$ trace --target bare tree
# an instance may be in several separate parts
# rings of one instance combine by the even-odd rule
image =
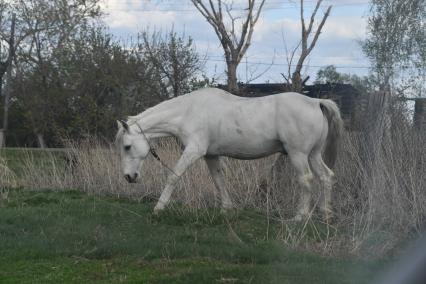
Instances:
[[[159,87],[157,91],[159,96],[162,100],[182,95],[189,92],[189,81],[193,79],[202,67],[202,63],[196,51],[191,37],[185,38],[185,36],[176,34],[172,29],[164,38],[161,32],[154,31],[150,35],[147,30],[141,33],[143,44],[138,45],[141,53],[142,51],[148,60],[148,64],[156,81],[158,81]]]
[[[227,67],[228,90],[231,92],[238,92],[237,75],[237,67],[250,45],[255,25],[259,18],[260,13],[266,0],[261,0],[257,6],[256,4],[256,0],[248,0],[248,6],[245,10],[245,16],[237,16],[232,13],[232,3],[228,3],[220,0],[216,1],[210,0],[206,4],[201,0],[191,0],[196,8],[213,28],[223,48]],[[237,28],[237,22],[241,22],[241,26]]]
[[[302,79],[301,73],[304,63],[306,59],[314,48],[316,44],[321,33],[323,27],[330,13],[332,6],[330,5],[327,9],[323,17],[316,30],[314,28],[315,18],[323,0],[318,0],[314,9],[311,15],[308,26],[305,22],[304,11],[304,1],[300,0],[300,17],[302,30],[301,31],[301,40],[294,50],[292,51],[288,60],[289,67],[287,73],[287,74],[282,73],[283,78],[284,77],[288,84],[290,84],[293,91],[300,92],[302,89],[303,84],[306,80],[306,78]],[[296,53],[301,47],[300,55],[298,59],[293,72],[291,72],[293,61],[295,57]],[[309,42],[308,42],[311,37],[313,39]]]

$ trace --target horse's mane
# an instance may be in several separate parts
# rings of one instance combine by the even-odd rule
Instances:
[[[148,114],[152,112],[156,106],[149,108],[142,112],[136,115],[132,116],[128,116],[126,119],[126,123],[130,126],[136,124],[142,117],[144,115]],[[116,134],[115,139],[115,144],[118,145],[118,144],[121,140],[124,134],[124,128],[120,126]]]
[[[148,108],[142,112],[136,115],[127,117],[126,122],[129,126],[136,124],[146,116],[148,116],[154,112],[156,113],[167,112],[168,112],[171,105],[176,103],[178,101],[185,99],[185,96],[180,96],[162,102],[152,107]],[[115,142],[118,146],[118,144],[121,140],[124,134],[124,128],[120,126],[116,135],[115,140]]]
[[[143,116],[148,116],[152,114],[154,112],[159,113],[165,111],[163,112],[169,111],[170,107],[171,106],[186,99],[189,95],[183,95],[166,100],[152,107],[148,108],[142,112],[134,116],[128,116],[127,118],[127,122],[129,126],[136,123],[137,122],[143,118]]]

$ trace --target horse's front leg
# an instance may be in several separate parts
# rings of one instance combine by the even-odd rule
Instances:
[[[173,169],[173,172],[169,174],[166,185],[162,192],[160,197],[154,209],[155,214],[156,213],[164,209],[170,201],[170,198],[178,180],[183,174],[190,165],[200,158],[205,155],[205,151],[203,151],[197,146],[192,146],[188,145],[185,149],[182,155]]]

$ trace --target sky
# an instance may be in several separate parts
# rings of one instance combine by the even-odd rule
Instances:
[[[136,37],[137,33],[145,29],[167,31],[172,28],[179,34],[184,34],[193,38],[196,49],[204,60],[204,73],[219,82],[224,82],[226,78],[223,51],[213,29],[196,9],[189,0],[104,0],[102,7],[105,14],[104,20],[112,33],[119,39],[124,41]],[[238,68],[238,79],[242,82],[264,83],[262,82],[279,83],[285,81],[280,73],[287,73],[288,67],[287,59],[290,50],[294,49],[300,40],[301,27],[300,22],[300,0],[267,0],[255,28],[251,45]],[[318,24],[329,4],[333,6],[331,12],[318,41],[310,56],[305,62],[304,74],[310,76],[310,83],[314,80],[316,74],[319,69],[328,65],[334,65],[339,72],[361,75],[367,75],[369,62],[362,52],[359,42],[365,39],[368,16],[368,0],[324,0],[316,18]],[[317,0],[304,0],[305,21],[308,21]],[[242,14],[247,1],[243,0],[233,0],[234,14]]]

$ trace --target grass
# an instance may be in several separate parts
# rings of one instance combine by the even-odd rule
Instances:
[[[147,200],[137,201],[90,195],[76,191],[66,191],[62,192],[11,190],[7,199],[0,200],[0,283],[115,283],[120,282],[137,283],[367,283],[384,264],[380,261],[364,261],[348,258],[332,258],[289,249],[275,236],[286,233],[282,230],[296,230],[296,224],[283,227],[280,223],[272,223],[268,226],[264,215],[251,210],[242,210],[226,216],[213,209],[199,210],[189,210],[177,205],[158,216],[152,214],[153,203]],[[314,243],[319,233],[306,234]]]
[[[0,157],[4,159],[8,167],[19,176],[24,175],[23,168],[26,164],[33,163],[37,167],[41,167],[47,170],[52,167],[52,162],[57,163],[62,169],[66,164],[66,153],[60,150],[56,151],[52,151],[52,149],[47,150],[30,148],[0,148]]]

